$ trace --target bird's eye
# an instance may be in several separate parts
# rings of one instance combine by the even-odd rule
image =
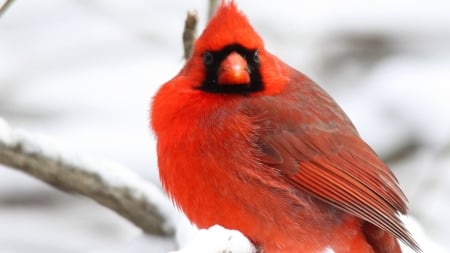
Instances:
[[[207,51],[205,51],[202,56],[203,58],[203,62],[205,65],[209,65],[213,63],[214,59],[214,58],[211,52]]]
[[[256,63],[259,63],[260,61],[260,59],[258,51],[256,50],[254,53],[253,57],[253,61]]]

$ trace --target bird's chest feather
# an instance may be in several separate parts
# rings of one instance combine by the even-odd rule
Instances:
[[[160,134],[158,138],[158,160],[161,180],[168,193],[190,218],[197,223],[205,223],[212,215],[221,220],[225,217],[217,217],[231,209],[240,202],[239,198],[245,185],[238,181],[246,180],[246,170],[255,164],[252,148],[253,127],[246,117],[238,112],[235,107],[229,106],[228,110],[220,108],[207,110],[197,113],[192,108],[184,114],[180,113],[173,121],[173,125],[167,127],[164,133]]]
[[[330,232],[339,226],[341,213],[306,193],[290,187],[281,171],[262,162],[258,158],[261,151],[257,144],[261,128],[265,128],[264,119],[248,113],[248,108],[227,104],[223,106],[197,113],[194,107],[172,118],[172,124],[158,134],[158,160],[161,180],[167,192],[193,223],[202,228],[218,224],[230,229],[238,229],[257,243],[269,239],[276,244],[268,247],[288,247],[291,243],[297,247],[299,238],[307,238],[312,249],[320,246],[323,235],[319,230],[328,227]],[[285,241],[286,235],[296,234],[295,239]]]
[[[280,171],[263,163],[259,158],[258,152],[261,152],[258,142],[260,128],[264,127],[264,121],[254,115],[248,115],[248,108],[242,107],[246,103],[235,104],[231,101],[226,101],[216,108],[203,106],[202,113],[196,113],[195,108],[191,108],[184,113],[179,113],[177,117],[173,118],[173,122],[158,138],[158,151],[160,176],[164,186],[170,195],[186,214],[197,218],[191,219],[200,224],[209,219],[220,220],[231,218],[236,219],[239,215],[236,210],[241,210],[255,216],[260,215],[269,220],[278,220],[278,216],[286,217],[286,212],[295,212],[294,208],[286,209],[289,205],[300,206],[309,206],[310,196],[300,196],[283,181],[283,176]],[[266,207],[281,201],[278,209],[269,209]]]

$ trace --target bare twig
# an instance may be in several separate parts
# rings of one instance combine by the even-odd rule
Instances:
[[[113,210],[133,223],[147,233],[162,235],[168,235],[172,233],[172,228],[167,224],[166,213],[161,211],[161,204],[167,203],[167,211],[170,207],[170,203],[158,188],[146,182],[124,167],[109,162],[96,160],[65,151],[60,148],[55,148],[54,144],[48,141],[42,142],[43,137],[31,134],[21,130],[11,129],[0,117],[0,163],[24,172],[37,178],[60,190],[84,195]]]
[[[198,21],[198,15],[196,10],[192,10],[188,11],[186,19],[183,33],[182,37],[183,39],[184,55],[184,59],[188,59],[190,57],[195,39],[196,35],[196,29]]]
[[[6,0],[4,4],[0,7],[0,18],[1,18],[11,5],[14,1],[15,0]]]
[[[217,7],[219,1],[217,0],[209,0],[208,13],[208,20],[210,20],[213,15],[214,14]]]
[[[184,58],[185,60],[189,58],[192,52],[193,45],[196,38],[196,31],[198,20],[198,14],[196,10],[191,10],[189,11],[188,11],[186,19],[182,38],[183,38]],[[218,0],[209,0],[208,11],[208,20],[210,20],[213,15],[214,14],[216,9],[219,2]]]

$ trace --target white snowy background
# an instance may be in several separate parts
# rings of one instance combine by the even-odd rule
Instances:
[[[325,0],[311,1],[242,1],[238,4],[265,40],[268,49],[315,80],[333,95],[354,122],[364,139],[391,165],[410,201],[411,213],[423,229],[423,233],[446,252],[450,251],[450,116],[450,2],[446,0],[388,1]],[[199,33],[205,25],[207,0],[176,1],[172,0],[72,0],[60,1],[42,0],[38,1],[16,1],[0,19],[0,116],[13,126],[46,135],[70,149],[122,163],[150,182],[158,184],[154,139],[148,128],[148,109],[151,97],[159,86],[176,74],[183,63],[181,37],[186,11],[195,8],[200,15]],[[81,252],[148,252],[161,253],[176,249],[178,243],[171,239],[141,235],[140,230],[111,211],[86,198],[62,193],[25,174],[0,166],[0,253]],[[193,233],[181,215],[179,241],[184,242]]]

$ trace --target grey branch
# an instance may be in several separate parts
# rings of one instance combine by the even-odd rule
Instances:
[[[217,0],[209,0],[208,11],[208,19],[212,19],[211,18],[215,12],[216,9],[219,1]]]
[[[196,32],[198,21],[198,14],[196,10],[192,10],[188,11],[182,36],[184,52],[184,59],[187,60],[190,56],[191,55],[195,39],[196,39]],[[217,0],[209,0],[208,3],[208,21],[212,17],[217,7],[219,1]]]
[[[188,59],[190,57],[195,39],[196,37],[196,31],[198,20],[198,15],[196,10],[192,10],[188,11],[186,19],[183,33],[182,37],[183,41],[184,55],[184,59]]]
[[[131,171],[117,164],[90,158],[75,153],[71,153],[59,147],[55,147],[53,143],[44,137],[23,131],[11,128],[0,117],[0,164],[19,170],[45,182],[58,189],[68,192],[84,195],[113,210],[139,227],[145,232],[160,235],[171,235],[173,231],[166,217],[167,213],[160,209],[171,210],[170,203],[160,189],[140,178]],[[163,207],[160,205],[168,205]]]
[[[6,0],[4,4],[0,7],[0,19],[3,16],[14,1],[15,0]]]

